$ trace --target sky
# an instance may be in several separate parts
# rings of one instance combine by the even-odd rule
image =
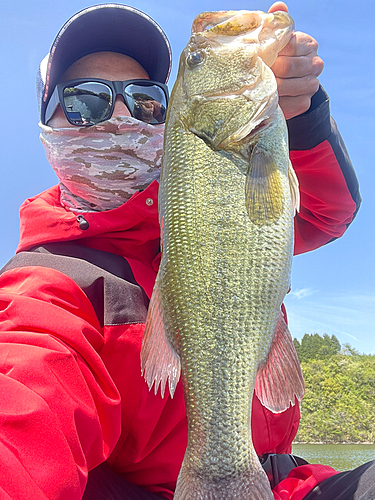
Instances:
[[[343,237],[317,250],[294,258],[292,274],[292,289],[286,300],[290,329],[293,337],[300,339],[306,333],[335,335],[341,343],[349,343],[361,353],[375,353],[375,228],[373,215],[375,211],[375,167],[373,157],[375,110],[375,66],[373,62],[373,50],[375,39],[372,1],[360,0],[354,3],[348,0],[290,0],[287,4],[297,30],[311,34],[319,43],[318,53],[325,63],[325,68],[319,79],[331,99],[331,113],[339,127],[358,177],[363,201],[358,215]],[[38,115],[35,91],[35,77],[40,60],[46,55],[57,32],[70,16],[93,3],[79,0],[21,0],[2,2],[0,14],[0,95],[2,116],[0,123],[2,154],[0,185],[0,211],[2,215],[0,245],[0,268],[11,258],[17,248],[19,229],[19,206],[26,199],[56,184],[57,179],[46,159],[44,150],[39,141]],[[272,2],[262,0],[160,0],[156,1],[132,0],[131,5],[151,15],[162,27],[169,37],[172,47],[174,64],[169,84],[170,91],[176,76],[178,58],[189,37],[191,24],[195,16],[204,11],[243,9],[267,11]]]

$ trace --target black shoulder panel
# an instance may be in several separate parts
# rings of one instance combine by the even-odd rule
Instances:
[[[91,301],[101,326],[108,325],[136,323],[144,323],[146,319],[149,300],[144,291],[136,282],[128,262],[122,257],[114,254],[93,249],[71,242],[62,243],[52,243],[34,248],[30,251],[18,253],[5,265],[0,274],[11,269],[30,266],[40,266],[57,270],[74,280]]]
[[[359,183],[344,143],[336,124],[330,114],[329,97],[321,86],[312,98],[310,109],[304,113],[287,121],[289,137],[289,149],[292,151],[304,151],[312,149],[325,141],[329,142],[345,180],[352,198],[356,205],[356,209],[353,215],[353,220],[357,213],[361,203],[361,197],[359,191]]]
[[[292,151],[297,150],[304,151],[312,149],[329,138],[331,131],[330,115],[329,98],[321,86],[313,97],[312,96],[310,109],[304,113],[288,120],[287,124],[289,139],[289,149]]]

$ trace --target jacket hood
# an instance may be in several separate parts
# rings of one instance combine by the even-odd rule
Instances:
[[[116,209],[99,212],[91,212],[76,214],[65,209],[60,202],[60,187],[55,186],[40,194],[25,201],[20,207],[20,240],[16,252],[27,251],[34,247],[53,242],[60,242],[76,240],[80,243],[89,247],[123,256],[129,262],[136,280],[144,289],[146,293],[150,298],[160,261],[160,245],[159,238],[160,232],[158,220],[158,181],[153,181],[144,191],[136,193],[124,204]],[[80,224],[82,215],[88,224]]]

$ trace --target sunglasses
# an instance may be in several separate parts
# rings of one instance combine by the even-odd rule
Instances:
[[[121,95],[132,117],[150,124],[161,124],[165,122],[166,112],[168,101],[168,89],[166,85],[155,81],[143,79],[135,79],[124,81],[111,81],[92,78],[88,79],[76,79],[57,84],[48,103],[42,123],[46,124],[50,120],[59,103],[69,123],[76,126],[91,126],[111,118],[117,95]]]

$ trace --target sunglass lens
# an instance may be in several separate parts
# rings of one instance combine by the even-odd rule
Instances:
[[[71,86],[65,87],[63,92],[65,109],[70,121],[76,125],[92,125],[105,120],[109,117],[113,100],[111,88],[102,83],[94,82],[87,82]]]
[[[149,85],[129,84],[125,89],[125,98],[130,111],[133,117],[142,121],[152,124],[159,124],[165,122],[165,118],[167,106],[167,99],[163,89],[156,85]]]

